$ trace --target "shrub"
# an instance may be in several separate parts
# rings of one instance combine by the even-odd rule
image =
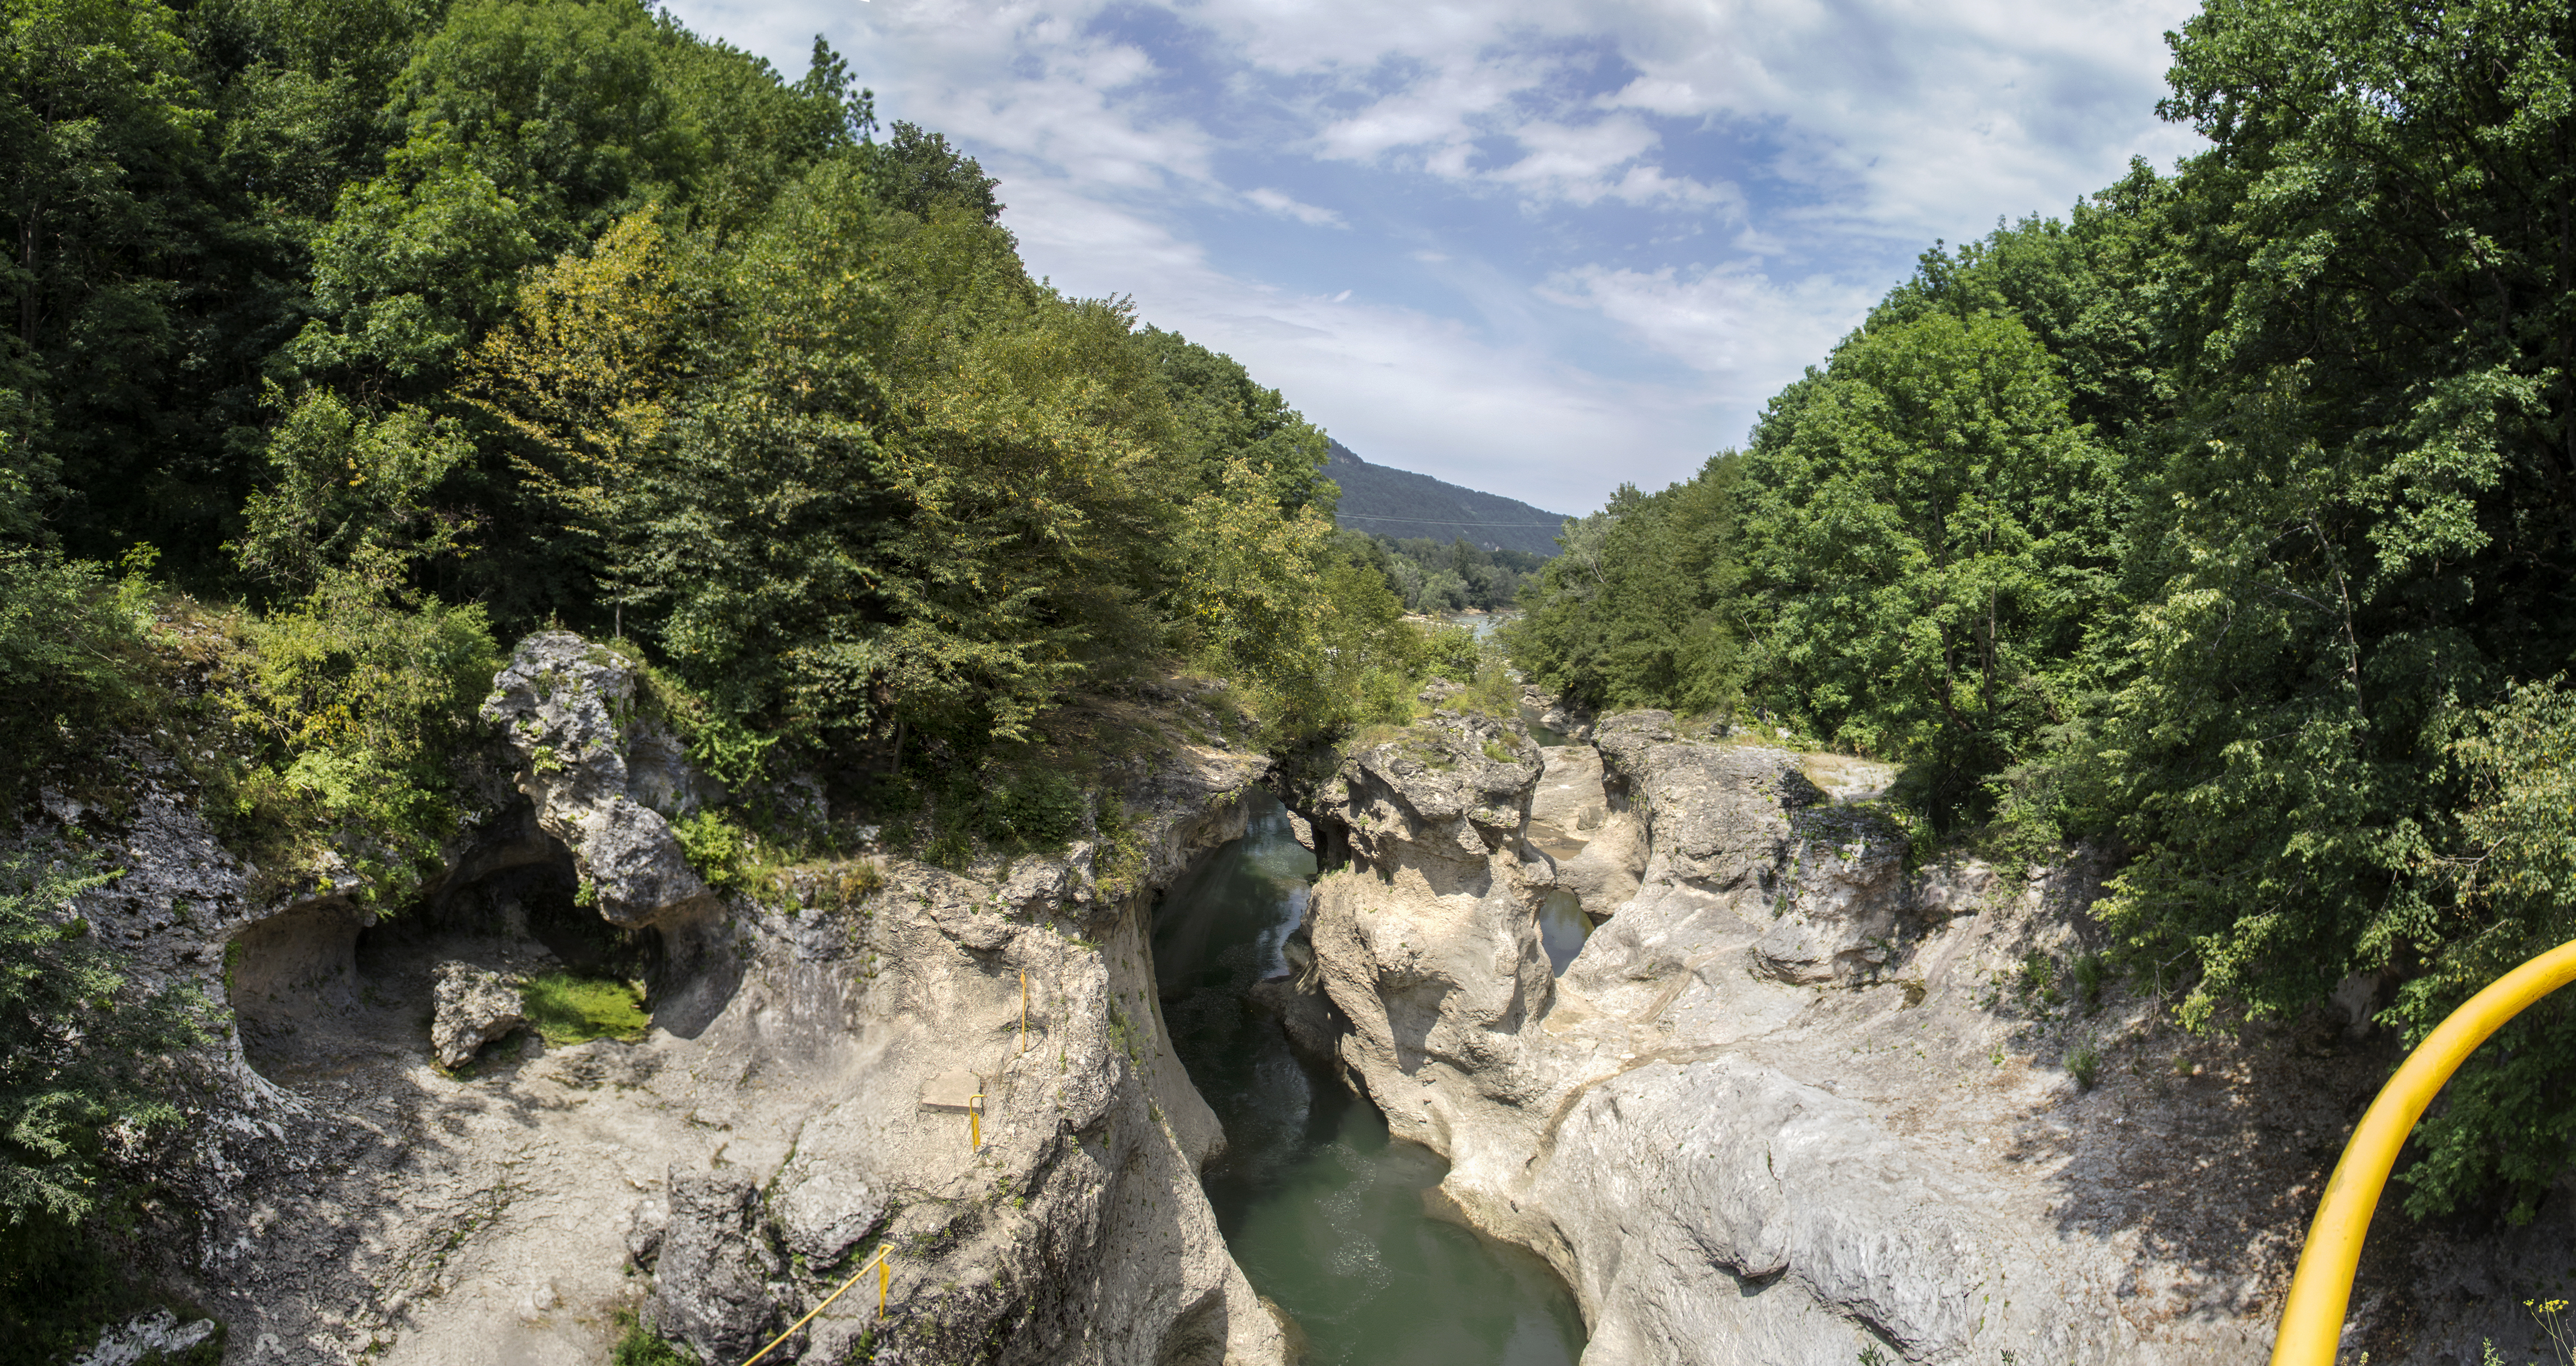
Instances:
[[[672,824],[672,829],[690,866],[713,888],[733,891],[746,885],[745,863],[749,845],[743,833],[714,808],[703,808],[692,815]]]
[[[2034,950],[2025,955],[2019,967],[2020,991],[2025,998],[2049,1006],[2061,1004],[2065,998],[2056,984],[2056,962],[2044,953]]]
[[[0,799],[11,799],[40,772],[141,710],[146,671],[142,635],[131,612],[122,610],[98,566],[64,559],[50,550],[0,547]]]
[[[624,1330],[613,1351],[612,1366],[698,1366],[698,1359],[687,1347],[670,1342],[640,1323],[632,1311],[620,1309],[614,1317]]]
[[[2104,956],[2098,953],[2088,953],[2075,958],[2071,968],[2071,974],[2075,982],[2078,1000],[2088,1015],[2100,1009],[2104,987],[2108,976],[2108,967]]]
[[[75,897],[113,881],[115,875],[47,865],[24,851],[0,861],[0,1228],[13,1227],[33,1213],[76,1222],[93,1209],[102,1177],[98,1159],[111,1129],[141,1134],[179,1119],[161,1080],[159,1058],[202,1038],[201,1000],[175,986],[145,997],[128,991],[110,955],[91,938],[88,924],[71,912]]]
[[[2068,1058],[2068,1069],[2080,1091],[2090,1091],[2096,1083],[2102,1059],[2097,1047],[2088,1041],[2077,1048]]]
[[[459,819],[451,763],[478,725],[474,712],[500,662],[481,608],[428,602],[411,608],[386,575],[331,570],[316,591],[287,611],[243,626],[247,651],[227,694],[234,720],[263,741],[262,762],[240,779],[231,796],[233,824],[254,840],[289,832],[308,859],[326,838],[364,879],[360,900],[396,905],[415,889]]]

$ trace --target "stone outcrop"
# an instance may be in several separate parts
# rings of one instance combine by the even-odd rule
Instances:
[[[1884,767],[1716,740],[1649,711],[1598,722],[1599,793],[1582,756],[1548,750],[1543,778],[1506,790],[1528,767],[1483,760],[1492,724],[1441,720],[1355,755],[1308,802],[1320,846],[1348,860],[1317,882],[1309,925],[1323,991],[1345,1025],[1336,1052],[1400,1136],[1430,1145],[1453,1164],[1441,1189],[1461,1218],[1543,1254],[1573,1285],[1592,1333],[1585,1361],[1846,1365],[1856,1359],[1937,1363],[2259,1362],[2267,1352],[2272,1311],[2333,1146],[2306,1136],[2339,1132],[2386,1062],[2356,1053],[2326,1064],[2155,1037],[2153,1005],[2118,993],[2087,1005],[2062,975],[2085,951],[2100,861],[2084,858],[2009,879],[1973,860],[1908,872],[1903,832],[1866,801],[1890,780]],[[1633,821],[1635,882],[1557,980],[1547,981],[1534,910],[1600,843],[1571,838],[1597,810],[1596,831]],[[2460,1262],[2538,1267],[2565,1234],[2470,1253],[2431,1234],[2359,1316],[2384,1322],[2427,1245]],[[2372,1358],[2429,1361],[2512,1323],[2493,1295],[2480,1315],[2446,1302],[2449,1325]],[[2232,1081],[2199,1086],[2175,1058],[2197,1047]]]
[[[1546,861],[1524,841],[1528,795],[1542,768],[1540,752],[1518,729],[1482,716],[1448,714],[1416,725],[1402,738],[1348,755],[1320,794],[1322,817],[1340,831],[1355,868],[1320,879],[1310,899],[1311,932],[1321,983],[1354,1032],[1343,1048],[1367,1075],[1407,1077],[1390,1092],[1370,1087],[1394,1122],[1441,1131],[1451,1116],[1414,1085],[1474,1076],[1495,1087],[1530,1086],[1527,1029],[1548,1012],[1555,983],[1534,930],[1538,908],[1551,886]]]
[[[441,1066],[453,1069],[470,1062],[484,1044],[500,1038],[526,1023],[520,983],[499,973],[462,962],[441,963],[434,972],[431,1050]]]
[[[1579,742],[1589,738],[1592,718],[1587,710],[1569,703],[1561,696],[1549,693],[1534,684],[1523,684],[1519,701],[1519,713],[1524,720]]]
[[[341,883],[263,905],[165,763],[108,811],[62,799],[34,837],[130,850],[128,875],[82,904],[143,986],[190,983],[260,1023],[211,1047],[195,1125],[140,1161],[190,1220],[169,1243],[186,1292],[227,1324],[227,1360],[291,1363],[599,1362],[609,1354],[617,1310],[631,1310],[710,1360],[736,1360],[824,1297],[880,1247],[894,1250],[884,1319],[872,1292],[847,1295],[771,1358],[839,1363],[872,1333],[874,1363],[1074,1363],[1119,1366],[1269,1366],[1285,1359],[1285,1334],[1229,1257],[1196,1175],[1223,1135],[1171,1051],[1156,997],[1146,914],[1153,890],[1244,824],[1243,794],[1268,761],[1205,737],[1225,699],[1194,685],[1148,705],[1101,700],[1092,719],[1143,737],[1095,774],[1123,818],[1056,851],[933,868],[853,832],[841,852],[768,877],[759,900],[713,891],[689,869],[670,826],[717,790],[686,767],[629,664],[560,633],[527,641],[497,682],[489,713],[504,726],[527,805],[481,809],[417,904],[381,917],[354,909]],[[649,938],[651,1031],[640,1041],[509,1048],[464,1073],[434,1067],[503,1025],[494,983],[555,959],[527,934],[546,879],[560,878],[564,906]],[[918,1104],[928,1078],[964,1070],[982,1097],[977,1117]],[[442,976],[453,1007],[438,1028]]]
[[[668,1229],[658,1241],[653,1291],[645,1316],[666,1337],[688,1344],[702,1362],[734,1362],[750,1357],[793,1319],[797,1295],[763,1229],[759,1187],[740,1169],[698,1171],[675,1165],[668,1176]]]
[[[1625,785],[1609,781],[1600,752],[1588,743],[1543,748],[1545,769],[1531,799],[1528,841],[1548,858],[1553,867],[1556,888],[1574,895],[1585,913],[1597,920],[1611,916],[1637,892],[1648,854],[1643,823],[1625,799]]]
[[[517,760],[517,788],[533,802],[540,827],[570,850],[603,918],[625,929],[652,925],[708,907],[713,893],[681,854],[668,820],[687,813],[718,788],[690,770],[672,730],[644,705],[639,668],[615,650],[568,633],[548,631],[522,641],[482,707],[483,718],[499,727]]]

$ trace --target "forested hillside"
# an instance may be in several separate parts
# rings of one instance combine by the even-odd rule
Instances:
[[[1184,668],[1228,679],[1278,744],[1407,708],[1424,647],[1377,574],[1335,548],[1324,436],[1231,360],[1140,322],[1124,303],[1066,297],[1027,274],[988,176],[934,133],[877,116],[825,45],[792,77],[630,0],[467,0],[357,5],[276,0],[26,0],[0,27],[0,172],[7,194],[0,394],[0,837],[44,785],[86,792],[152,736],[271,890],[328,868],[354,871],[361,903],[398,909],[457,822],[456,767],[505,644],[548,624],[576,629],[650,661],[654,698],[742,806],[691,831],[692,848],[732,848],[778,778],[821,780],[841,811],[883,810],[920,826],[934,856],[1065,838],[1087,799],[1023,755],[1065,698]],[[66,1282],[39,1227],[66,1229],[95,1214],[102,1135],[173,1117],[127,1064],[186,1036],[183,1001],[74,1022],[115,997],[115,980],[54,919],[108,862],[76,866],[0,857],[0,924],[16,954],[0,992],[0,1306],[14,1315]]]
[[[2178,35],[2164,112],[2210,141],[2168,176],[2142,165],[2059,220],[2027,219],[1958,249],[1937,246],[1832,355],[1772,400],[1747,444],[1659,494],[1630,489],[1573,527],[1525,602],[1512,645],[1530,673],[1600,704],[1746,713],[1909,767],[1900,799],[1917,822],[1948,837],[2026,849],[2087,837],[2126,855],[2106,910],[2127,967],[2197,1027],[2297,1015],[2358,973],[2410,1042],[2505,967],[2576,934],[2576,695],[2565,679],[2576,639],[2576,259],[2569,246],[2576,177],[2576,28],[2566,7],[2470,3],[2397,9],[2342,0],[2216,0]],[[2406,1205],[2421,1215],[2474,1206],[2524,1219],[2576,1146],[2576,1001],[2534,1009],[2471,1062],[2420,1134]]]
[[[1327,474],[1342,491],[1336,517],[1345,528],[1389,539],[1464,540],[1477,547],[1493,551],[1508,550],[1543,558],[1555,553],[1554,539],[1565,518],[1516,500],[1463,487],[1422,474],[1368,463],[1336,440],[1329,443]]]
[[[13,8],[7,42],[12,314],[0,383],[10,574],[71,585],[118,557],[178,588],[336,630],[374,611],[510,638],[543,621],[642,640],[705,699],[709,720],[815,756],[906,725],[1008,738],[1062,690],[1175,648],[1292,692],[1320,665],[1331,506],[1323,436],[1233,363],[1104,301],[1067,298],[1029,279],[998,216],[994,183],[935,134],[898,122],[881,142],[871,102],[824,46],[795,80],[627,0],[342,8],[228,0],[186,8],[54,0]]]

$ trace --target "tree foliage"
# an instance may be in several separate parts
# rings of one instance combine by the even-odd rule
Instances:
[[[196,1003],[180,987],[137,995],[72,908],[79,894],[113,881],[113,875],[57,866],[24,850],[0,858],[0,1229],[14,1229],[33,1217],[77,1222],[99,1202],[100,1156],[114,1128],[135,1139],[180,1117],[153,1073],[162,1057],[198,1038]]]
[[[1743,462],[1745,587],[1761,620],[1761,690],[1766,699],[1804,714],[1823,738],[1918,765],[1931,785],[1936,822],[1975,802],[1981,780],[2026,756],[2044,727],[2067,716],[2077,683],[2062,666],[2080,659],[2083,629],[2108,599],[2114,483],[2109,455],[2071,419],[2057,364],[2015,317],[1931,311],[1911,320],[1875,324],[1840,347],[1826,368],[1767,413]]]
[[[2565,668],[2576,642],[2567,583],[2576,551],[2576,280],[2565,207],[2576,194],[2576,30],[2564,9],[2475,0],[2390,9],[2353,0],[2213,0],[2176,35],[2165,114],[2209,139],[2169,176],[2141,165],[2060,222],[2028,218],[1956,251],[1938,246],[1832,358],[1772,401],[1732,494],[1688,521],[1732,538],[1742,584],[1682,597],[1692,553],[1626,529],[1678,510],[1685,485],[1572,525],[1516,639],[1526,669],[1598,701],[1707,704],[1676,675],[1629,667],[1659,600],[1675,623],[1709,611],[1745,630],[1745,696],[1820,735],[1907,762],[1931,815],[2002,820],[2029,836],[2099,836],[2131,854],[2101,908],[2133,969],[2184,989],[2178,1011],[2195,1028],[2307,1011],[2356,973],[2402,984],[2383,1018],[2412,1041],[2511,963],[2562,936]],[[2520,1218],[2576,1148],[2560,1098],[2576,1077],[2568,1014],[2551,1006],[2473,1057],[2424,1131],[2409,1207],[2429,1214],[2492,1198]]]
[[[1713,457],[1694,478],[1650,496],[1624,485],[1603,510],[1567,523],[1559,554],[1547,562],[1521,595],[1525,614],[1500,632],[1511,650],[1538,682],[1600,707],[1668,706],[1699,713],[1733,707],[1743,700],[1745,631],[1736,489],[1743,469],[1738,456]]]

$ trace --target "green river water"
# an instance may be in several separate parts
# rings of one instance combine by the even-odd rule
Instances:
[[[1276,1022],[1247,1008],[1245,987],[1285,970],[1281,947],[1302,916],[1315,859],[1293,840],[1282,807],[1258,793],[1249,831],[1204,860],[1167,893],[1155,917],[1153,947],[1163,1008],[1179,1057],[1224,1126],[1228,1149],[1206,1166],[1203,1183],[1230,1248],[1256,1289],[1282,1306],[1307,1336],[1312,1366],[1571,1366],[1582,1353],[1584,1330],[1569,1289],[1536,1255],[1429,1216],[1423,1198],[1447,1174],[1443,1159],[1421,1146],[1393,1139],[1377,1109],[1292,1053]]]

